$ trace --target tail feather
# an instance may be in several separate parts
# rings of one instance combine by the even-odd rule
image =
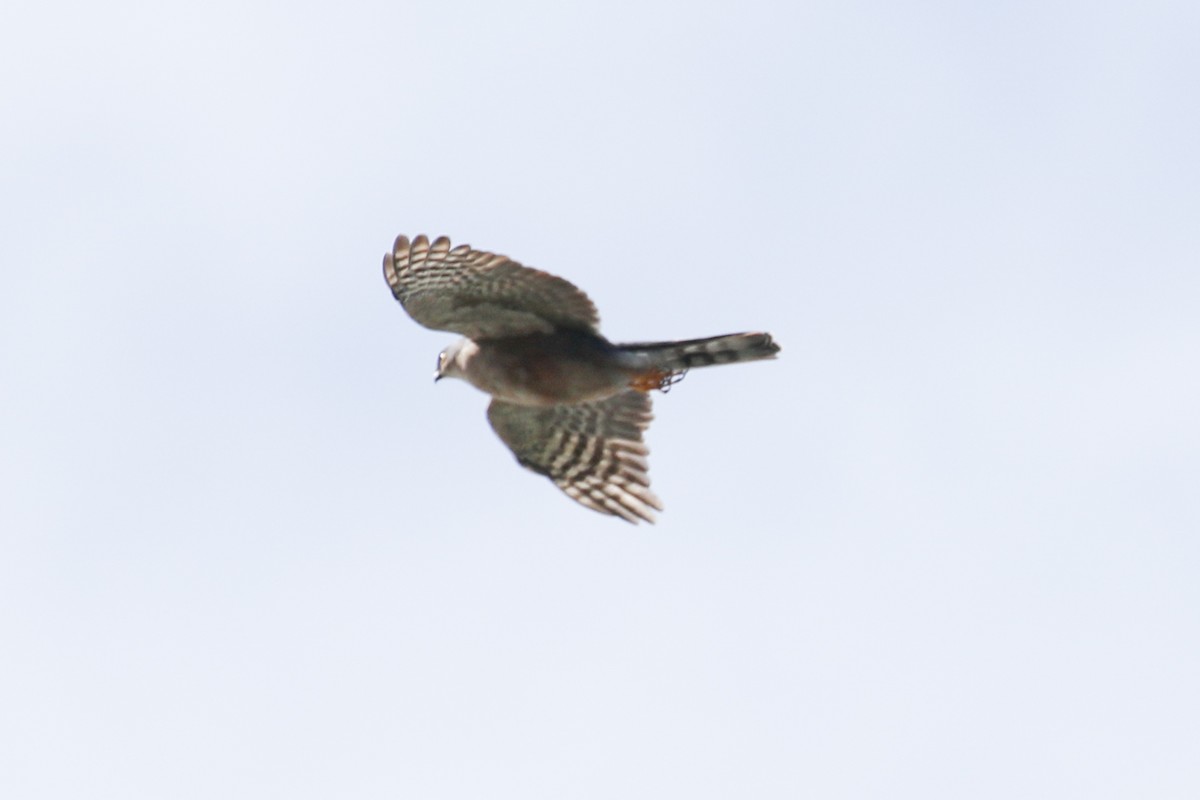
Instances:
[[[621,344],[621,350],[646,358],[654,368],[670,372],[682,372],[693,368],[774,358],[780,349],[769,333],[738,333],[690,340],[665,342]]]

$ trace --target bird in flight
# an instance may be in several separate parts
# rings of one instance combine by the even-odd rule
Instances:
[[[383,273],[395,297],[414,320],[427,328],[456,332],[464,337],[439,353],[435,381],[445,377],[463,378],[492,397],[487,414],[491,426],[522,466],[549,478],[572,499],[593,510],[632,522],[653,522],[663,503],[651,492],[643,433],[652,419],[649,391],[667,389],[693,368],[774,358],[780,349],[768,333],[739,333],[680,341],[614,344],[598,333],[599,316],[591,300],[571,282],[504,257],[462,245],[452,247],[449,238],[401,237],[383,259]]]

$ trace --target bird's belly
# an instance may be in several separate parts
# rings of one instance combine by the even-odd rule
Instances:
[[[509,346],[505,347],[482,347],[480,357],[474,359],[466,377],[473,385],[500,400],[523,405],[543,405],[574,404],[604,399],[627,389],[628,374],[611,359],[595,357],[592,353],[579,354],[549,351],[539,347]]]

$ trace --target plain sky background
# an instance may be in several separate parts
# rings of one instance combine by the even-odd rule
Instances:
[[[4,798],[1196,798],[1200,792],[1200,10],[1196,2],[686,2],[66,3],[5,0],[0,12],[0,787]],[[484,421],[485,397],[463,383],[431,383],[436,353],[453,338],[417,327],[394,301],[379,272],[382,254],[398,233],[445,235],[567,277],[589,293],[618,342],[769,329],[784,347],[778,362],[694,372],[657,405],[649,437],[654,488],[668,506],[656,527],[636,527],[587,511],[517,464]]]

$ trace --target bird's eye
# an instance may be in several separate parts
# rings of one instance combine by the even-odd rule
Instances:
[[[446,359],[446,354],[443,350],[443,352],[439,353],[437,359],[437,369],[440,371],[442,368]]]

